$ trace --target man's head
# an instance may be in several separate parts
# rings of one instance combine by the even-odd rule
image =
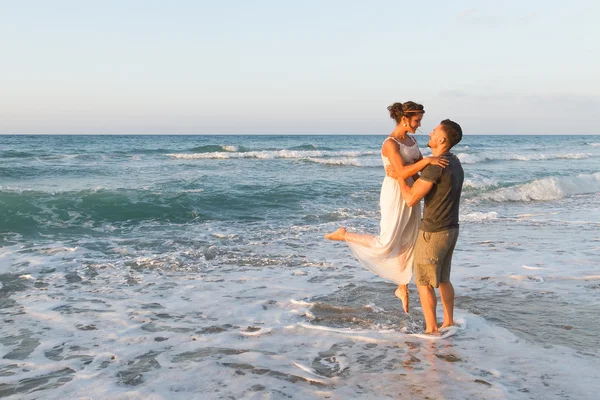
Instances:
[[[449,150],[455,145],[461,141],[462,137],[462,130],[459,124],[446,118],[430,133],[430,139],[428,143],[428,146],[433,149],[435,148]]]

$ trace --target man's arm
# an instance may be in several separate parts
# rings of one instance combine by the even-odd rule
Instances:
[[[407,205],[411,207],[422,199],[433,187],[434,183],[420,179],[415,182],[412,187],[408,185],[404,179],[398,179],[403,198]]]

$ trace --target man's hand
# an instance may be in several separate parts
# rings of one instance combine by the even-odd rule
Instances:
[[[401,179],[401,177],[393,166],[389,165],[386,168],[386,175],[394,179],[399,180]]]

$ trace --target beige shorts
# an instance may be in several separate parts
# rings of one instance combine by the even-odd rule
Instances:
[[[458,238],[459,231],[458,227],[453,229],[437,232],[423,232],[420,229],[415,248],[415,256],[414,260],[415,272],[415,281],[416,285],[438,287],[439,283],[450,282],[451,261],[454,249]]]

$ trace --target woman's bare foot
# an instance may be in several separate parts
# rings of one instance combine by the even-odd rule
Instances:
[[[331,240],[343,241],[345,240],[346,232],[346,228],[342,227],[333,232],[325,235],[325,238]]]
[[[448,323],[444,322],[439,328],[440,330],[448,328],[452,326],[455,326],[454,322]]]
[[[408,285],[399,285],[395,292],[395,294],[402,302],[404,311],[408,314],[409,312],[409,300],[408,289]]]

